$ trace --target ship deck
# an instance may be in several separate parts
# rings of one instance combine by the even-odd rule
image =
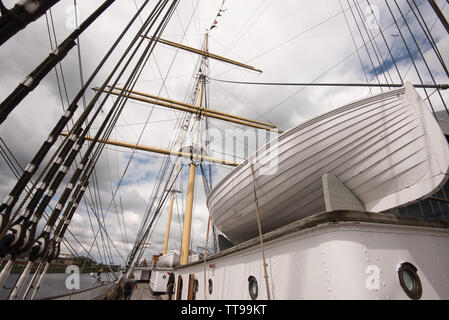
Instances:
[[[148,282],[138,282],[132,294],[131,299],[132,300],[161,300],[160,296],[154,296],[150,290]]]

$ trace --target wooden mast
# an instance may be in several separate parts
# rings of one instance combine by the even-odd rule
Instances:
[[[194,193],[196,169],[196,164],[192,159],[191,161],[189,171],[188,187],[187,191],[185,215],[184,222],[181,248],[180,265],[184,265],[188,263],[189,253],[190,248],[191,230],[193,207]],[[198,109],[202,109],[203,92],[204,88],[205,72],[207,56],[203,56],[202,61],[199,79],[199,86],[198,101],[197,103]],[[195,146],[198,144],[199,128],[201,117],[201,115],[197,115],[195,119],[195,127],[194,136],[192,140],[192,145]],[[206,32],[205,41],[205,50],[207,53],[208,45],[208,41],[207,34]]]

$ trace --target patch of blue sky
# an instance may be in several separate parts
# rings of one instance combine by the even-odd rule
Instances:
[[[399,65],[403,63],[411,64],[412,62],[410,54],[415,62],[422,61],[422,57],[418,49],[411,39],[407,43],[410,53],[404,45],[401,46],[392,53],[394,57],[396,64]],[[382,65],[377,64],[374,68],[370,65],[368,66],[367,71],[368,75],[372,77],[383,74],[383,72],[389,71],[394,69],[394,63],[390,56],[387,57],[389,58],[382,61]],[[420,44],[420,49],[423,54],[427,51],[432,49],[432,48],[428,41],[424,41],[423,36],[417,39],[418,44]],[[394,74],[396,74],[396,70],[394,70]],[[402,41],[401,39],[397,41]],[[385,59],[385,54],[383,56]],[[404,76],[403,74],[400,75]]]
[[[142,169],[138,176],[138,180],[135,175],[125,175],[125,176],[119,186],[124,186],[131,185],[135,184],[141,181],[148,181],[157,177],[149,170]],[[157,161],[159,157],[154,157],[146,155],[141,155],[136,153],[133,157],[131,161],[132,161],[130,167],[138,168],[141,167],[143,168],[148,166],[150,164],[155,164],[155,167]],[[128,162],[132,154],[125,154],[126,162]],[[116,181],[115,186],[117,187],[120,181]]]

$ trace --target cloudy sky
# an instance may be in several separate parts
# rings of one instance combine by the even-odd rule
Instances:
[[[262,74],[210,60],[209,103],[210,108],[274,124],[284,131],[315,115],[382,91],[378,89],[341,87],[336,88],[296,87],[292,86],[272,87],[242,85],[219,82],[214,79],[260,82],[312,82],[371,83],[391,81],[399,84],[399,78],[376,25],[378,21],[404,80],[420,83],[385,1],[372,1],[374,16],[365,0],[359,2],[358,9],[348,10],[348,4],[354,5],[354,1],[340,0],[250,0],[246,1],[226,0],[223,11],[209,37],[209,51],[263,69]],[[109,262],[103,251],[104,234],[92,242],[99,226],[94,211],[103,220],[111,241],[111,255],[114,262],[122,264],[133,245],[153,191],[164,157],[146,152],[107,146],[98,162],[94,176],[98,189],[93,188],[87,193],[70,226],[70,230],[97,261]],[[31,94],[27,96],[0,127],[0,136],[23,167],[30,161],[62,113],[81,87],[78,49],[74,48],[58,69],[58,78],[53,70]],[[74,25],[74,0],[61,0],[46,17],[42,17],[0,47],[0,95],[2,100],[50,53],[55,37],[59,44],[71,32]],[[198,56],[161,45],[155,50],[134,89],[190,103]],[[129,101],[111,135],[111,139],[166,148],[176,140],[176,125],[184,115],[179,112],[150,106],[140,102]],[[88,77],[144,0],[117,0],[80,38],[81,65],[84,79]],[[200,49],[206,30],[211,26],[223,0],[182,0],[162,37]],[[219,141],[211,146],[211,155],[242,161],[244,147],[238,137],[242,127],[211,119],[210,126],[223,132],[224,143]],[[406,0],[396,0],[408,21],[428,65],[437,83],[449,82],[414,16],[410,11]],[[202,180],[198,169],[192,236],[192,250],[204,246],[208,213]],[[416,1],[445,61],[449,61],[449,37],[426,1]],[[100,86],[156,1],[150,1],[149,5],[91,86]],[[176,197],[169,249],[179,249],[186,195],[180,193]],[[168,209],[166,204],[149,239],[150,245],[143,256],[148,258],[161,251]],[[398,19],[399,24],[424,82],[433,82],[404,22]],[[0,157],[0,196],[5,197],[13,187],[16,179],[4,160]],[[79,21],[83,20],[101,4],[101,0],[77,0]],[[231,168],[215,165],[213,184],[217,183]],[[114,101],[113,96],[107,102],[91,133],[95,132]],[[176,188],[185,192],[188,174],[184,165]],[[70,234],[67,239],[81,256],[87,254]],[[435,109],[444,108],[438,95],[434,93],[430,98]],[[396,18],[401,17],[394,1],[388,1]],[[449,16],[447,1],[439,0],[445,16]],[[377,57],[367,35],[375,36]],[[256,142],[250,142],[248,153],[257,150]],[[230,141],[237,144],[235,148],[221,149]],[[6,7],[12,7],[16,0],[4,0]],[[86,94],[87,103],[93,96],[93,90]],[[442,92],[443,98],[447,100],[448,93]]]

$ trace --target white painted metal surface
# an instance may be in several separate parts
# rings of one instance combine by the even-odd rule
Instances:
[[[149,286],[152,292],[155,293],[166,293],[167,289],[167,285],[169,276],[169,270],[161,270],[154,269],[151,273]]]
[[[353,221],[329,222],[285,235],[265,243],[265,254],[268,267],[269,284],[272,298],[276,300],[319,299],[343,299],[360,300],[391,299],[410,300],[400,285],[398,273],[398,267],[407,261],[415,266],[422,285],[422,300],[431,299],[449,299],[449,256],[440,254],[449,248],[449,228],[430,228],[422,226],[411,226]],[[251,275],[256,278],[258,285],[258,300],[266,300],[266,292],[260,247],[256,241],[254,246],[216,258],[210,257],[206,272],[206,290],[204,290],[204,267],[201,263],[175,269],[176,280],[180,274],[183,280],[182,299],[187,299],[189,275],[193,275],[198,282],[197,299],[249,300],[248,279]],[[209,282],[212,282],[212,294],[208,291]]]
[[[137,281],[149,281],[150,277],[151,268],[149,267],[137,267],[133,269],[133,274],[135,278],[134,280]]]
[[[98,286],[97,287],[84,290],[75,292],[72,294],[67,294],[65,295],[52,298],[48,298],[46,299],[53,300],[103,300],[105,297],[106,292],[113,287],[115,283],[113,282],[109,282],[109,283]]]
[[[253,155],[256,177],[257,195],[259,203],[263,233],[316,213],[325,211],[322,181],[322,175],[330,173],[335,175],[360,201],[368,212],[380,212],[403,206],[433,194],[446,180],[449,167],[449,155],[448,144],[437,123],[412,85],[408,83],[405,87],[365,99],[339,108],[311,119],[283,134]],[[248,159],[223,179],[209,194],[207,204],[215,226],[236,244],[258,235],[251,171]],[[274,171],[267,170],[271,166]]]

